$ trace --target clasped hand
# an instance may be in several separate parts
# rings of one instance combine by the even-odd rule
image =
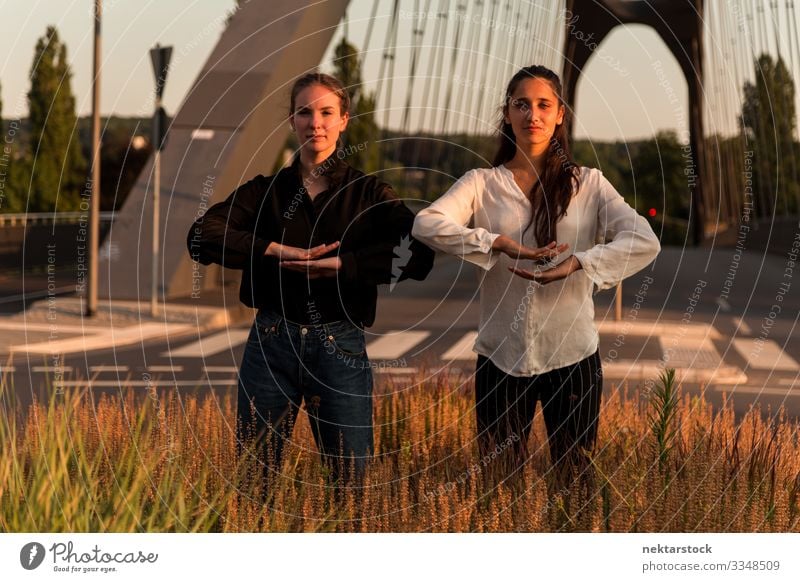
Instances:
[[[569,245],[565,243],[559,245],[554,241],[544,247],[538,248],[531,248],[520,244],[505,235],[501,235],[493,242],[492,249],[503,253],[514,259],[521,260],[532,260],[539,263],[544,263],[557,256],[567,250]],[[511,272],[523,278],[544,284],[563,279],[573,272],[581,268],[581,264],[573,255],[558,265],[543,270],[538,268],[532,271],[512,266],[508,267]]]
[[[339,241],[329,244],[323,244],[307,249],[285,245],[273,242],[267,247],[265,255],[279,258],[281,267],[290,270],[307,274],[309,279],[335,276],[341,267],[341,260],[338,256],[334,257],[320,258],[337,248],[339,245]]]

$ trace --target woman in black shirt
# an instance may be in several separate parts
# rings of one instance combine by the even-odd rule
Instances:
[[[299,78],[292,87],[289,122],[301,145],[292,165],[269,177],[257,176],[234,191],[226,200],[211,207],[191,228],[188,239],[189,250],[195,260],[243,270],[239,299],[258,311],[245,348],[239,374],[237,435],[240,445],[254,438],[265,448],[267,474],[277,472],[300,405],[305,404],[314,438],[335,479],[342,481],[361,474],[373,450],[372,407],[372,373],[366,352],[363,328],[374,323],[378,284],[407,279],[423,280],[433,265],[433,251],[409,237],[415,216],[394,194],[390,186],[349,166],[339,138],[349,122],[349,96],[340,82],[331,76],[312,72]]]

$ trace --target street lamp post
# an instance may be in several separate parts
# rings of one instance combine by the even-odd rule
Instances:
[[[102,0],[95,0],[94,46],[92,94],[92,185],[89,224],[89,275],[87,299],[84,309],[85,316],[92,316],[97,312],[99,233],[99,218],[101,197],[100,184],[100,63],[101,55],[101,32]]]
[[[155,111],[153,123],[154,163],[153,219],[152,254],[151,309],[151,313],[154,318],[157,314],[159,279],[158,275],[160,220],[159,214],[160,196],[160,152],[164,144],[164,136],[166,132],[164,112],[162,106],[162,97],[172,50],[172,47],[161,47],[157,43],[155,48],[151,49],[150,54],[156,80]]]

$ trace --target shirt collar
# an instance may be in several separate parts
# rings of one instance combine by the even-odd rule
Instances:
[[[331,188],[337,186],[342,181],[348,166],[344,160],[345,156],[345,151],[338,147],[318,168],[319,175],[327,177]],[[300,168],[300,156],[299,152],[294,157],[290,169],[293,175],[299,183],[302,183]]]

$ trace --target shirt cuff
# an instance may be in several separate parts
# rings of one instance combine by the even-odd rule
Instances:
[[[492,246],[494,242],[500,235],[486,231],[480,238],[478,251],[462,255],[463,259],[482,268],[487,271],[492,269],[499,259],[501,253],[492,251]]]
[[[597,293],[602,289],[606,288],[594,269],[591,265],[591,262],[588,258],[586,250],[573,253],[573,256],[578,260],[581,265],[582,269],[593,284],[593,294]]]

